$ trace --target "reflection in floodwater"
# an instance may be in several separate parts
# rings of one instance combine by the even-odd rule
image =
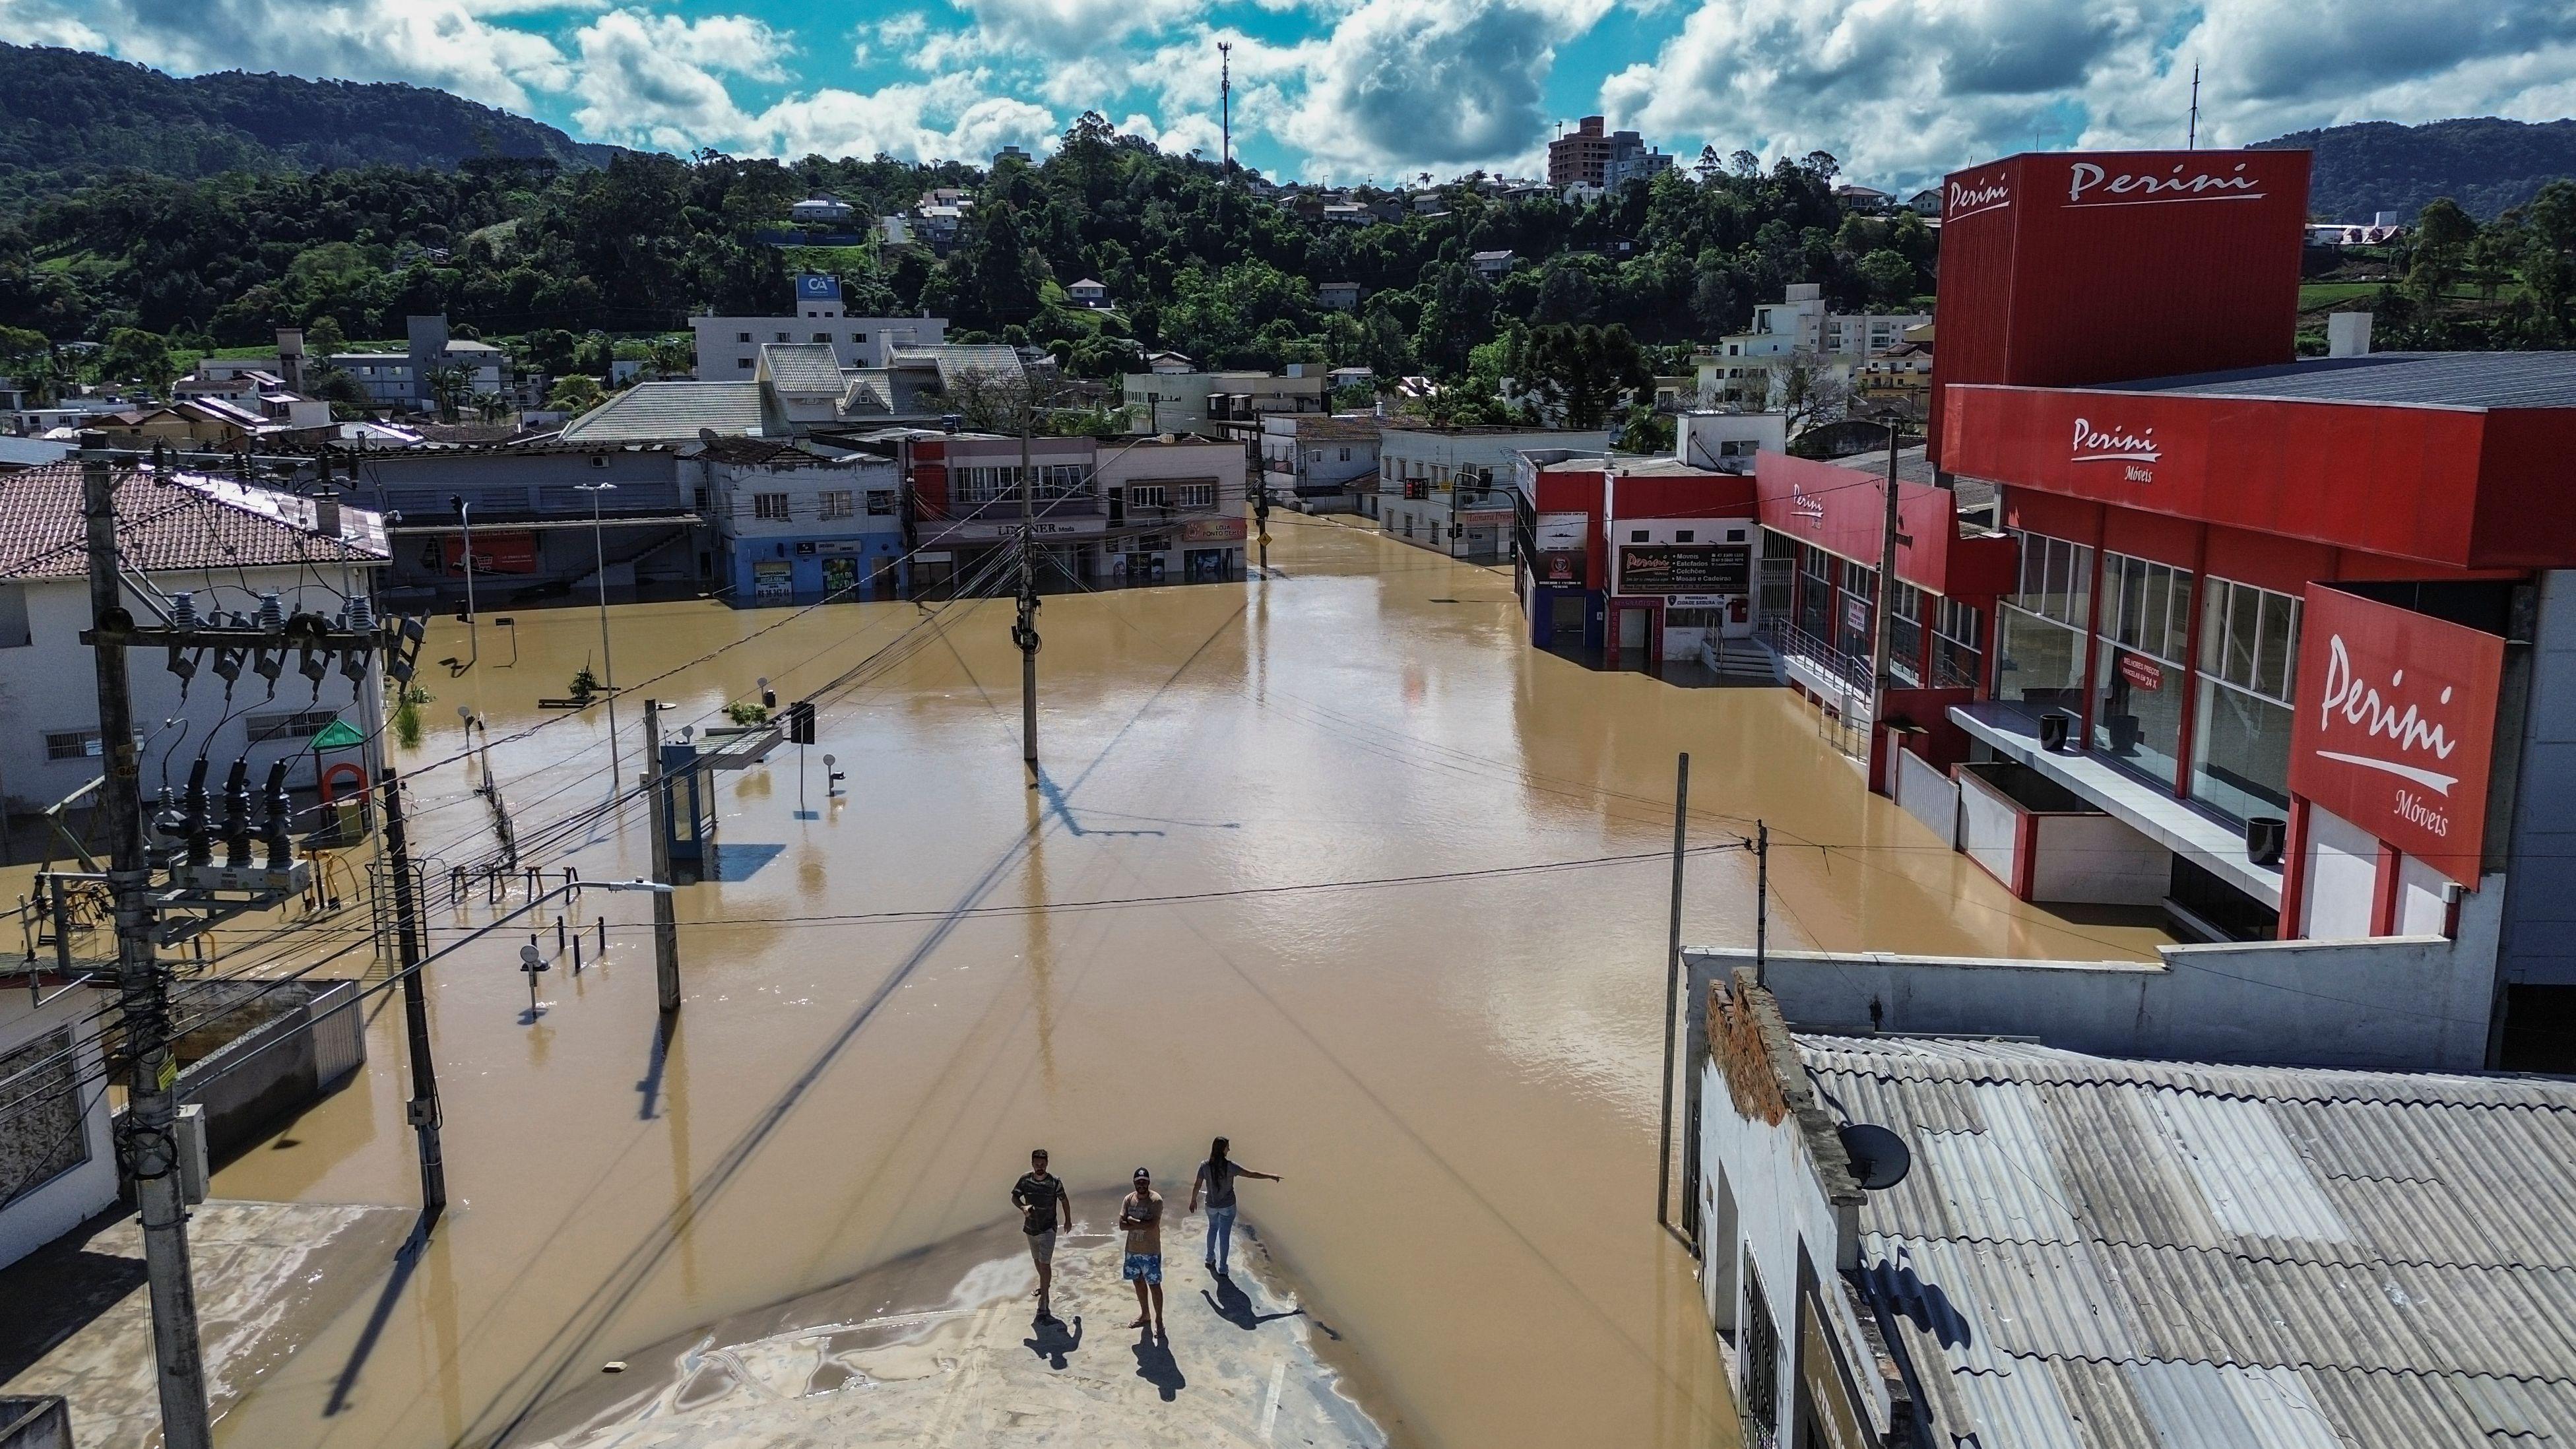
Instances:
[[[476,1444],[638,1347],[838,1281],[998,1219],[1034,1145],[1079,1190],[1116,1186],[1139,1164],[1181,1183],[1216,1133],[1290,1180],[1264,1198],[1263,1234],[1344,1336],[1409,1439],[1459,1446],[1724,1443],[1734,1419],[1688,1257],[1657,1228],[1653,1204],[1672,756],[1693,753],[1692,845],[1725,846],[1762,816],[1773,828],[1774,939],[1785,945],[2083,957],[2147,955],[2154,931],[2068,922],[2022,904],[1860,783],[1799,703],[1777,690],[1678,690],[1642,676],[1598,673],[1525,648],[1508,579],[1323,520],[1274,519],[1277,580],[1051,597],[1042,662],[1041,789],[1021,767],[1007,613],[973,604],[746,611],[690,602],[616,609],[619,675],[701,728],[766,675],[784,700],[824,693],[820,745],[846,774],[845,797],[798,820],[789,757],[716,781],[721,839],[782,847],[794,864],[678,893],[685,1006],[671,1035],[658,1031],[646,898],[608,896],[609,952],[531,1031],[509,932],[441,962],[432,984],[454,1207],[342,1390],[369,1314],[352,1312],[226,1416],[226,1442],[279,1446]],[[611,880],[649,871],[642,808],[610,790],[604,711],[552,716],[535,709],[597,644],[593,615],[521,611],[519,667],[433,681],[432,718],[461,703],[489,718],[492,761],[532,860]],[[385,1089],[339,1093],[295,1124],[295,1148],[252,1152],[218,1176],[219,1195],[409,1203],[397,1017],[370,1044]],[[403,761],[441,940],[507,907],[443,899],[445,873],[496,848],[450,729]],[[1737,852],[1691,858],[1685,933],[1696,942],[1751,940],[1750,862]]]

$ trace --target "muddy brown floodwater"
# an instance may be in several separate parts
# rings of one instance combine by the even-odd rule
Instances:
[[[1042,613],[1042,782],[1024,780],[1008,603],[842,605],[795,614],[683,602],[614,610],[616,669],[702,727],[764,675],[790,700],[875,659],[826,701],[800,819],[794,748],[718,785],[729,880],[678,895],[686,1005],[667,1041],[658,1034],[644,896],[592,896],[576,909],[611,922],[606,966],[551,972],[533,1025],[512,931],[485,938],[432,969],[453,1209],[416,1265],[397,1268],[219,1425],[230,1446],[481,1444],[609,1360],[727,1315],[794,1297],[996,1220],[1033,1144],[1081,1191],[1116,1186],[1140,1163],[1179,1189],[1215,1132],[1284,1183],[1247,1183],[1244,1209],[1380,1389],[1372,1410],[1403,1442],[1464,1446],[1731,1443],[1733,1412],[1687,1257],[1655,1224],[1655,1137],[1673,755],[1693,753],[1693,845],[1726,845],[1764,816],[1774,827],[1774,938],[1787,946],[2090,956],[2148,955],[2156,932],[2067,922],[2025,906],[1861,784],[1785,691],[1673,688],[1645,676],[1598,673],[1528,649],[1505,571],[1458,564],[1333,522],[1285,519],[1272,580],[1049,598]],[[460,702],[488,717],[493,768],[533,854],[597,880],[647,871],[641,806],[583,820],[613,794],[603,710],[562,718],[537,710],[597,648],[592,611],[516,609],[516,644],[485,615],[477,669],[454,681],[430,667],[412,833],[434,870],[488,853],[492,829],[456,751]],[[415,1203],[398,1009],[377,1011],[362,1079],[220,1173],[218,1196]],[[1691,859],[1686,938],[1750,942],[1752,862],[1739,852]],[[425,658],[468,652],[452,619],[436,626]],[[622,705],[624,779],[637,767],[637,708]],[[434,911],[441,943],[490,915]],[[822,753],[848,774],[846,796],[823,801]]]

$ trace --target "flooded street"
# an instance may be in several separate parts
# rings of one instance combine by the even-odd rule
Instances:
[[[820,1288],[998,1220],[1033,1145],[1086,1194],[1150,1166],[1177,1208],[1213,1133],[1282,1182],[1245,1185],[1244,1217],[1366,1372],[1370,1409],[1398,1442],[1458,1446],[1731,1444],[1734,1416],[1688,1256],[1655,1224],[1655,1143],[1674,753],[1692,753],[1692,846],[1718,848],[1772,825],[1773,942],[1783,947],[2089,957],[2150,956],[2159,932],[2069,922],[2023,904],[1862,783],[1787,690],[1674,688],[1642,675],[1602,674],[1528,649],[1506,571],[1452,562],[1336,523],[1288,516],[1275,524],[1275,580],[1049,597],[1040,616],[1043,780],[1026,785],[1009,601],[738,611],[699,601],[614,610],[623,782],[634,780],[643,693],[670,703],[665,729],[715,723],[765,675],[784,702],[824,689],[801,819],[795,746],[717,782],[727,879],[678,894],[685,1006],[666,1041],[657,1029],[647,897],[588,893],[573,911],[608,918],[608,960],[547,974],[533,1025],[514,932],[501,931],[430,968],[452,1208],[417,1267],[385,1278],[217,1425],[232,1446],[429,1446],[484,1441],[643,1346]],[[479,710],[527,861],[601,880],[649,873],[643,805],[587,818],[614,795],[605,713],[539,710],[598,649],[592,610],[489,608],[471,674],[423,666],[425,738],[402,757],[440,945],[493,912],[447,908],[443,872],[495,848],[454,711]],[[216,1176],[217,1197],[412,1205],[418,1198],[397,996],[379,994],[360,1080]],[[1712,849],[1690,859],[1686,941],[1751,943],[1752,859]],[[435,625],[423,660],[469,652],[452,617]],[[824,800],[824,753],[848,776],[843,798]]]

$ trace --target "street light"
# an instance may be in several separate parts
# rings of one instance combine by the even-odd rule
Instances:
[[[600,482],[573,486],[591,495],[593,506],[595,565],[603,674],[602,685],[608,696],[609,741],[611,746],[611,786],[616,786],[621,761],[618,753],[613,664],[610,653],[610,636],[604,560],[604,541],[601,517],[601,499],[604,492],[613,490],[618,486],[611,482]]]
[[[475,568],[475,558],[471,543],[470,504],[459,494],[452,494],[449,501],[458,514],[462,531],[461,560],[463,567],[466,594],[465,619],[469,626],[469,656],[462,666],[450,666],[458,676],[472,668],[479,657],[479,631],[476,623],[473,580]]]

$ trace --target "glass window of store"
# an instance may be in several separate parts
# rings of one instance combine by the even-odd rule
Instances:
[[[2107,756],[2171,788],[2178,777],[2188,669],[2188,642],[2194,580],[2189,571],[2149,560],[2106,552],[2102,561],[2101,643],[2096,669],[2093,744]]]
[[[2295,597],[2222,579],[2208,580],[2203,599],[2199,694],[2190,787],[2193,798],[2236,820],[2285,812],[2288,803],[2287,778],[2301,601]]]
[[[1922,658],[1924,596],[1922,591],[1900,579],[1892,584],[1889,597],[1892,614],[1890,660],[1891,672],[1898,681],[1909,686],[1918,686],[1922,683],[1918,661]]]
[[[1980,681],[1984,636],[1981,610],[1947,598],[1937,599],[1933,622],[1931,686],[1937,688],[1971,688]]]
[[[1799,545],[1799,555],[1801,576],[1797,628],[1810,639],[1820,642],[1827,638],[1828,621],[1833,604],[1833,588],[1831,578],[1832,556],[1810,545]]]
[[[2089,547],[2044,535],[2013,530],[2019,552],[2020,573],[2015,594],[2000,604],[1997,645],[1999,658],[1994,697],[2025,705],[2034,714],[2051,709],[2075,710],[2081,706],[2093,554]]]
[[[1875,621],[1872,613],[1876,592],[1876,570],[1850,560],[1842,560],[1840,569],[1842,597],[1833,620],[1835,647],[1845,657],[1866,660],[1873,654]]]

